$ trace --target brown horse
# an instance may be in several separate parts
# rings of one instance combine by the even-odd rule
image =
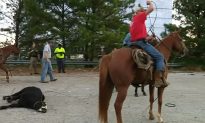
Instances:
[[[154,83],[153,79],[147,81],[148,76],[149,76],[147,71],[140,69],[138,69],[134,61],[133,62],[132,53],[131,55],[132,49],[130,48],[123,48],[115,50],[113,52],[109,54],[102,57],[99,69],[99,120],[103,123],[108,123],[108,117],[107,113],[108,113],[109,102],[111,98],[113,90],[114,86],[115,87],[117,91],[117,95],[114,106],[117,119],[117,123],[123,123],[121,113],[123,103],[127,95],[128,87],[135,82],[137,82],[134,84],[142,84],[148,82],[149,86],[150,98],[150,100],[149,119],[152,120],[154,119],[153,110],[152,112],[153,107],[154,97],[154,88],[153,83]],[[164,56],[165,60],[168,61],[171,55],[172,51],[176,51],[180,53],[184,53],[188,51],[186,47],[178,33],[179,32],[174,32],[170,34],[170,35],[163,39],[163,41],[158,45],[156,47]],[[162,87],[158,88],[158,119],[160,123],[164,122],[163,121],[161,114],[162,98],[164,89],[165,88]]]
[[[14,53],[12,54],[19,54],[20,53],[20,49],[16,46],[16,44],[12,45],[6,46],[2,48],[0,48],[0,69],[1,69],[6,72],[6,79],[8,83],[9,81],[9,79],[8,70],[5,65],[5,63],[7,59],[10,55],[10,54]]]

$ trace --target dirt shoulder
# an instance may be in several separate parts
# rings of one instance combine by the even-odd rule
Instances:
[[[98,93],[99,83],[98,72],[90,70],[84,70],[78,69],[72,70],[68,70],[66,74],[58,73],[54,73],[58,81],[54,82],[46,83],[42,83],[38,82],[41,76],[38,75],[30,76],[26,68],[21,68],[22,73],[11,72],[16,75],[11,77],[10,78],[10,83],[7,83],[4,76],[0,76],[0,97],[5,95],[12,94],[17,91],[25,87],[31,86],[35,86],[41,88],[46,98],[46,101],[48,105],[48,112],[44,114],[38,113],[33,110],[22,108],[16,108],[4,110],[0,110],[0,123],[98,123]],[[187,72],[173,71],[168,75],[168,80],[171,84],[165,89],[163,101],[162,111],[162,115],[166,123],[205,123],[204,115],[205,113],[205,107],[203,102],[205,102],[205,72]],[[158,120],[149,121],[147,116],[148,114],[149,100],[149,96],[142,96],[142,92],[139,92],[139,98],[134,97],[134,88],[130,86],[125,102],[124,102],[122,111],[123,121],[126,123],[156,123]],[[118,92],[114,92],[111,99],[108,113],[109,119],[109,123],[115,123],[116,121],[114,107],[114,102]],[[157,100],[154,104],[154,111],[156,115],[157,109]],[[169,103],[175,104],[175,107],[168,107],[165,105]],[[4,105],[8,103],[0,99],[0,105]],[[148,88],[146,85],[145,89],[148,95]]]

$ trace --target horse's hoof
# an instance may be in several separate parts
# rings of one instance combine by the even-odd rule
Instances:
[[[136,97],[138,97],[138,94],[133,95]]]
[[[161,115],[158,114],[157,116],[158,120],[158,123],[164,123],[163,119],[162,119]]]
[[[154,120],[155,118],[153,114],[154,113],[149,112],[149,120]]]
[[[143,96],[147,96],[147,94],[145,93],[143,93]]]
[[[150,114],[149,119],[150,120],[154,120],[155,118],[152,114],[152,117]]]
[[[164,123],[164,121],[158,121],[158,123]]]

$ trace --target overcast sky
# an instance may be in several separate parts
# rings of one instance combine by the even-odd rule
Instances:
[[[5,37],[7,36],[1,35],[1,34],[5,34],[5,33],[1,31],[1,28],[8,28],[8,26],[12,24],[9,23],[12,23],[12,20],[7,18],[6,19],[0,20],[0,37],[0,42],[4,42],[7,40],[5,39],[11,40],[13,39],[9,38],[10,37],[14,37],[14,34],[11,35],[7,34],[6,35],[10,36],[7,38]],[[5,12],[9,9],[6,9],[6,7],[4,3],[4,2],[1,1],[3,0],[0,0],[0,6],[2,11],[3,9],[3,12]]]

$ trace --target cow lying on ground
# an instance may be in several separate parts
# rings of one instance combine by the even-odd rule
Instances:
[[[12,95],[8,96],[3,96],[3,100],[7,100],[8,103],[12,103],[10,105],[2,106],[0,106],[0,110],[9,108],[20,107],[28,108],[36,110],[39,112],[46,113],[47,111],[47,106],[45,102],[44,101],[45,97],[40,89],[36,87],[27,87],[18,92]]]

